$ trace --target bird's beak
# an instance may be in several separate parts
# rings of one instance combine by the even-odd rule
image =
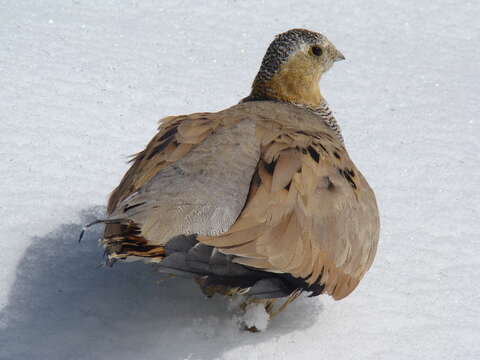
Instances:
[[[335,62],[343,60],[345,60],[345,56],[339,51],[337,49],[337,53],[335,58],[334,61]]]

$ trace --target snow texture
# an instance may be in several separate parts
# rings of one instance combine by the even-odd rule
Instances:
[[[249,328],[255,327],[258,331],[266,331],[269,321],[269,316],[265,310],[265,307],[261,304],[249,304],[246,309],[245,315],[244,313],[239,321]]]
[[[475,1],[259,1],[167,2],[125,0],[85,1],[81,0],[11,1],[0,1],[0,216],[2,227],[0,242],[0,360],[34,359],[193,359],[480,359],[480,118],[480,4]],[[75,242],[83,224],[103,212],[107,196],[127,169],[127,156],[141,149],[154,133],[158,119],[167,115],[218,110],[234,104],[247,93],[267,46],[275,34],[296,26],[324,32],[348,59],[336,64],[322,81],[323,92],[339,120],[350,154],[376,191],[382,218],[381,241],[375,264],[354,294],[337,303],[327,297],[299,299],[270,323],[266,331],[254,334],[238,330],[223,298],[205,299],[192,281],[164,278],[142,263],[128,263],[109,268],[100,268],[102,249],[96,244],[102,229],[89,230],[82,244]]]

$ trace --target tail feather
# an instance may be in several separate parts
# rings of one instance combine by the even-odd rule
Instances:
[[[104,236],[101,241],[106,250],[107,262],[111,262],[113,260],[123,260],[129,257],[134,257],[146,259],[156,262],[161,261],[166,255],[165,247],[161,245],[148,245],[148,241],[142,236],[139,226],[135,223],[131,221],[127,223],[112,223],[106,225]]]

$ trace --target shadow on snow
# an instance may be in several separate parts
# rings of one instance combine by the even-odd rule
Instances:
[[[81,244],[76,243],[83,224],[102,214],[105,209],[97,207],[81,212],[82,224],[62,224],[54,231],[42,237],[34,237],[18,266],[15,281],[11,289],[7,306],[0,312],[0,359],[7,359],[128,359],[157,359],[214,358],[237,346],[259,343],[295,330],[311,326],[321,309],[320,303],[316,300],[302,298],[290,306],[288,310],[272,321],[266,332],[254,334],[240,331],[227,307],[228,302],[222,298],[206,299],[193,281],[186,279],[168,278],[155,272],[152,267],[139,262],[133,263],[118,263],[112,268],[102,267],[102,250],[97,241],[101,235],[101,227],[90,229],[86,234]]]

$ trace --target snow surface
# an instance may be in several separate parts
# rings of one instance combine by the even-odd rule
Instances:
[[[0,216],[2,227],[0,246],[0,360],[9,359],[365,359],[480,359],[480,144],[479,96],[480,92],[480,6],[478,1],[270,1],[166,2],[144,1],[12,1],[0,1]],[[339,303],[326,297],[298,299],[262,333],[241,332],[222,298],[205,299],[191,281],[165,279],[141,263],[121,264],[112,269],[99,267],[102,250],[96,245],[102,229],[90,230],[82,244],[75,242],[82,225],[104,211],[105,199],[127,168],[127,156],[139,150],[155,132],[156,120],[165,115],[219,110],[235,103],[247,93],[265,50],[274,35],[296,26],[324,32],[348,58],[336,64],[322,82],[322,89],[343,128],[350,154],[376,191],[382,216],[381,242],[375,264],[355,293]]]

